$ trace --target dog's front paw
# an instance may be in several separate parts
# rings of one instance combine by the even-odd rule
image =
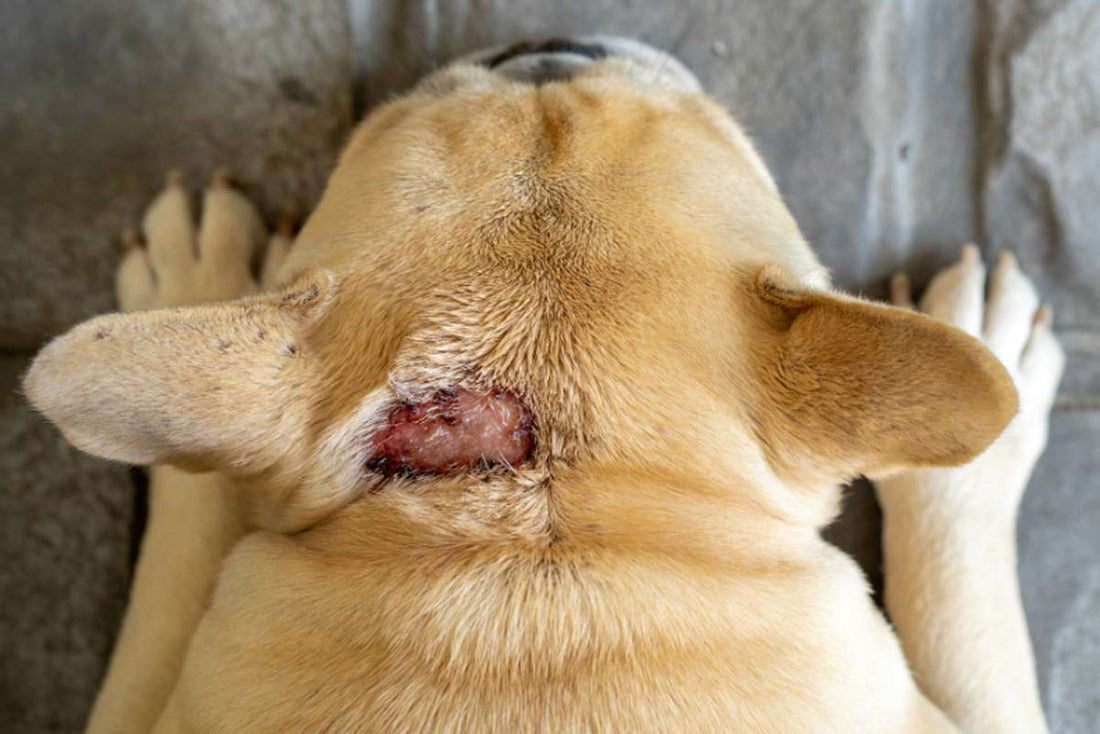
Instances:
[[[1064,354],[1052,331],[1052,313],[1048,306],[1041,306],[1034,286],[1019,268],[1016,258],[1008,252],[1002,253],[986,287],[986,272],[976,245],[964,246],[959,262],[935,276],[920,302],[919,310],[978,337],[1000,359],[1012,377],[1019,395],[1019,412],[1000,437],[988,449],[970,463],[957,468],[913,470],[878,482],[879,496],[885,505],[898,501],[934,504],[955,510],[973,509],[978,512],[1008,510],[1015,512],[1031,472],[1047,441],[1049,415],[1064,366]],[[907,277],[902,274],[894,277],[891,289],[894,304],[913,309]]]
[[[132,230],[123,235],[126,252],[116,274],[116,293],[121,310],[131,311],[234,299],[257,291],[260,286],[253,274],[253,266],[263,253],[261,284],[268,285],[290,246],[290,220],[283,221],[264,252],[267,231],[253,204],[232,186],[228,174],[219,171],[212,178],[204,194],[201,221],[196,228],[187,191],[180,174],[170,174],[164,189],[147,209],[142,226],[144,238]]]

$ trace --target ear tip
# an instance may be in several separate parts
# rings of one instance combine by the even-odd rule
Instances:
[[[967,391],[969,407],[964,411],[971,429],[963,435],[963,444],[958,455],[945,463],[949,465],[960,465],[973,459],[987,449],[1004,431],[1019,412],[1019,396],[1014,382],[1007,369],[996,356],[975,339],[973,345],[974,373],[984,375],[984,381],[975,381],[973,389]]]
[[[20,391],[29,404],[38,412],[43,412],[43,406],[45,397],[42,373],[43,369],[39,355],[31,364],[20,380]]]
[[[110,370],[110,362],[105,362],[102,355],[115,353],[114,342],[122,314],[104,314],[79,324],[48,342],[35,356],[21,379],[21,391],[29,404],[53,423],[59,426],[78,412],[82,403],[77,397],[77,390],[90,372],[102,375],[104,370]]]
[[[32,409],[57,428],[68,441],[79,449],[86,450],[78,432],[71,431],[69,426],[74,410],[79,410],[79,403],[72,395],[72,380],[67,377],[68,353],[67,343],[69,333],[53,340],[38,353],[21,379],[21,393]]]
[[[999,359],[989,353],[994,363],[992,378],[992,388],[994,395],[994,400],[999,408],[996,421],[999,425],[993,440],[1003,431],[1019,412],[1019,394],[1015,383],[1007,369]]]
[[[54,387],[61,379],[60,375],[56,374],[63,365],[68,345],[71,341],[72,331],[53,339],[39,351],[22,377],[21,384],[22,392],[31,406],[44,415],[49,418],[58,391]]]

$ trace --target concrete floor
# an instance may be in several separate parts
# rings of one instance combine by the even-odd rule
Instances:
[[[747,0],[679,2],[652,0],[434,0],[268,1],[10,0],[0,5],[0,137],[5,153],[0,182],[0,468],[9,479],[0,496],[0,729],[10,732],[78,731],[103,669],[125,599],[135,517],[129,472],[78,454],[28,411],[16,392],[17,378],[36,346],[78,320],[109,308],[118,232],[133,223],[169,168],[181,168],[196,182],[219,165],[232,166],[269,216],[288,206],[307,213],[356,115],[462,51],[524,38],[599,32],[637,37],[678,54],[756,138],[797,220],[841,285],[878,297],[892,271],[905,266],[919,281],[953,258],[961,241],[977,240],[986,254],[1013,249],[1052,304],[1071,359],[1052,428],[1051,443],[1026,497],[1020,527],[1020,571],[1046,708],[1054,732],[1080,733],[1100,731],[1100,283],[1100,9],[1095,0]],[[831,535],[861,558],[873,579],[877,573],[877,512],[867,486],[853,489],[844,518]]]

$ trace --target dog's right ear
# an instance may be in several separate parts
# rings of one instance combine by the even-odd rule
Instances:
[[[37,356],[23,382],[30,403],[58,426],[67,439],[80,449],[105,458],[136,464],[171,463],[198,470],[216,469],[235,474],[257,473],[277,462],[281,455],[300,441],[307,422],[308,379],[312,366],[304,336],[306,327],[324,310],[330,291],[328,274],[312,273],[283,293],[248,298],[226,304],[103,316],[85,322],[47,345]]]
[[[768,267],[756,278],[754,298],[762,320],[756,358],[761,395],[755,406],[754,423],[775,468],[794,481],[841,481],[857,475],[882,476],[899,469],[963,464],[982,452],[1002,431],[1017,411],[1017,397],[1012,379],[997,358],[974,337],[927,316],[826,291],[808,290],[784,277],[782,271]]]

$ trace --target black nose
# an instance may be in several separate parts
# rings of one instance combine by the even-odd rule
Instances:
[[[497,70],[512,78],[537,84],[568,79],[581,68],[608,55],[607,49],[598,44],[580,42],[567,39],[550,39],[542,41],[524,41],[511,46],[483,62],[488,68]]]
[[[514,44],[496,55],[485,61],[485,65],[491,69],[516,57],[534,54],[572,54],[586,57],[592,60],[597,60],[608,56],[605,48],[597,44],[583,43],[566,39],[550,39],[543,41],[525,41]]]

